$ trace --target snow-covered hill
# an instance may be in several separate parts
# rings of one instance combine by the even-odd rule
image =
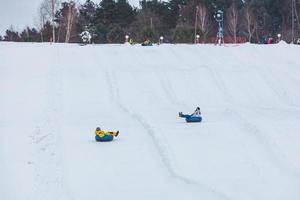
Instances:
[[[83,200],[92,199],[115,200],[180,200],[184,199],[191,200],[300,200],[300,47],[284,44],[262,46],[246,44],[239,46],[220,47],[209,45],[165,45],[149,47],[122,45],[96,45],[86,46],[55,44],[0,43],[0,200]],[[112,143],[95,143],[94,138],[94,130],[98,126],[105,130],[120,130],[120,135]],[[178,117],[179,110],[185,113],[191,112],[200,105],[204,119],[202,123],[188,124]]]

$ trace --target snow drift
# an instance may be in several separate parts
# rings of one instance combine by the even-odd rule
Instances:
[[[222,200],[280,200],[285,199],[300,200],[300,73],[299,46],[283,44],[263,46],[246,44],[239,46],[220,47],[209,45],[164,45],[149,47],[122,45],[94,45],[86,46],[55,44],[0,43],[0,200],[51,200],[55,199],[64,200],[103,199],[107,200],[134,199],[151,200],[155,199]],[[94,141],[94,130],[98,125],[104,130],[120,130],[120,136],[110,143],[98,143]],[[178,117],[178,112],[192,112],[197,106],[201,107],[203,122],[195,124],[188,124]]]

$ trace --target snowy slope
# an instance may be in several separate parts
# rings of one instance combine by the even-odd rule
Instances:
[[[121,45],[96,45],[86,46],[55,44],[0,43],[0,200],[75,200],[94,199],[117,200],[121,199],[166,200],[186,199],[191,200],[267,200],[300,200],[300,73],[299,46],[283,44],[264,46],[246,44],[239,46],[219,47],[208,45],[165,45],[148,47]],[[94,132],[96,125],[105,130],[120,130],[120,136],[110,143],[95,143]],[[203,123],[188,124],[178,117],[179,110],[185,113],[191,112],[200,105],[204,119]]]

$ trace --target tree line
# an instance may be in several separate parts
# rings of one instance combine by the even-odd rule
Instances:
[[[0,36],[0,40],[9,41],[34,42],[54,42],[77,43],[81,42],[80,33],[85,30],[89,31],[93,37],[92,39],[93,43],[124,43],[126,34],[136,42],[141,42],[148,39],[156,43],[162,35],[165,42],[176,43],[194,43],[197,34],[201,43],[212,42],[216,39],[218,29],[218,25],[215,19],[215,13],[219,10],[224,11],[224,25],[225,41],[235,43],[248,41],[254,43],[262,43],[266,42],[266,38],[276,38],[280,35],[285,41],[290,42],[295,41],[300,35],[300,25],[299,20],[300,0],[171,0],[167,1],[149,0],[141,0],[139,8],[134,7],[129,4],[127,0],[102,0],[98,5],[91,0],[86,0],[86,3],[80,4],[76,1],[43,0],[38,11],[39,24],[35,27],[28,27],[19,33],[12,28],[8,29],[3,37]]]

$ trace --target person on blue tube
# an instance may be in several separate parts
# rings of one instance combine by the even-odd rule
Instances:
[[[200,107],[197,107],[193,114],[187,115],[189,114],[184,114],[181,112],[179,113],[179,117],[187,119],[186,120],[186,122],[201,122],[202,120],[201,114]]]

